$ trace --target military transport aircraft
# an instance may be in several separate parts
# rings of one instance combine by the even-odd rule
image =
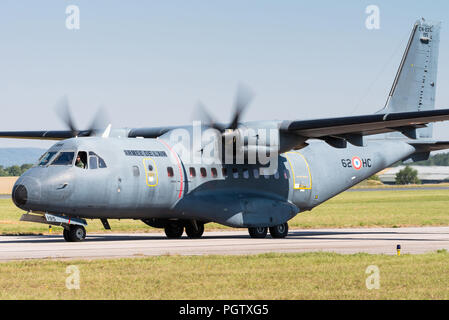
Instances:
[[[139,219],[150,226],[164,229],[168,238],[180,238],[185,231],[189,239],[202,237],[205,223],[214,222],[232,227],[247,228],[252,238],[265,238],[268,231],[274,239],[288,236],[288,221],[298,214],[313,208],[399,160],[414,161],[426,159],[431,151],[449,148],[449,141],[436,141],[432,139],[432,122],[449,120],[449,109],[435,109],[435,97],[440,24],[419,19],[414,25],[404,54],[384,108],[374,114],[310,120],[240,122],[241,115],[252,98],[248,90],[240,89],[237,93],[234,116],[228,125],[218,123],[203,109],[203,122],[199,125],[149,128],[111,129],[111,124],[100,129],[94,124],[87,130],[78,130],[71,119],[67,101],[61,108],[69,131],[32,131],[0,132],[0,138],[48,139],[59,140],[27,171],[17,180],[12,191],[12,198],[17,207],[27,211],[20,220],[63,226],[65,241],[80,241],[86,238],[86,219],[101,219],[105,228],[110,229],[108,219]]]

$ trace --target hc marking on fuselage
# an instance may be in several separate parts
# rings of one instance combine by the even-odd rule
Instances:
[[[341,161],[342,167],[347,168],[353,168],[356,170],[358,170],[362,168],[371,168],[372,166],[372,162],[371,158],[364,158],[354,157],[351,159],[341,159]]]

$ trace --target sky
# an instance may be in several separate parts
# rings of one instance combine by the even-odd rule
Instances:
[[[413,23],[421,17],[442,22],[436,102],[436,108],[449,108],[449,27],[449,1],[289,1],[247,0],[205,1],[146,1],[2,0],[0,4],[0,131],[15,130],[62,130],[66,128],[55,112],[55,105],[65,94],[69,99],[76,122],[81,130],[88,127],[98,107],[103,106],[113,127],[141,127],[190,124],[199,100],[204,103],[217,120],[227,123],[231,117],[235,92],[239,82],[251,87],[255,97],[242,120],[295,120],[374,113],[383,107],[407,42]],[[53,142],[1,139],[0,147],[49,147]],[[365,22],[368,16],[365,10],[371,4],[379,7],[379,29],[366,29]],[[79,29],[67,29],[66,7],[75,4],[79,9]],[[435,124],[434,138],[449,140],[449,123]]]

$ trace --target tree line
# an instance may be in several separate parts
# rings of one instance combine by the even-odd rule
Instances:
[[[433,155],[427,160],[412,163],[412,165],[431,166],[449,166],[449,153],[441,153]],[[401,162],[397,162],[394,166],[402,165],[406,165]]]
[[[32,164],[24,164],[20,166],[16,165],[11,166],[6,168],[0,165],[0,176],[18,176],[22,175],[25,171],[32,167]]]

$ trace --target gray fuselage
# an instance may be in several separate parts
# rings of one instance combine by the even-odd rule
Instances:
[[[105,165],[99,168],[98,163],[90,165],[87,158],[87,169],[75,166],[73,162],[67,165],[35,165],[17,180],[13,190],[13,199],[17,206],[25,210],[34,212],[62,214],[70,217],[126,219],[188,219],[206,222],[217,222],[225,225],[237,227],[271,226],[286,222],[300,212],[309,210],[397,161],[407,157],[415,152],[414,147],[401,140],[367,141],[364,147],[351,146],[341,149],[334,148],[321,141],[314,141],[303,149],[280,154],[277,158],[277,171],[272,174],[262,175],[259,165],[190,164],[182,160],[166,141],[159,139],[109,138],[90,137],[69,139],[56,143],[48,152],[83,152],[102,158]]]

